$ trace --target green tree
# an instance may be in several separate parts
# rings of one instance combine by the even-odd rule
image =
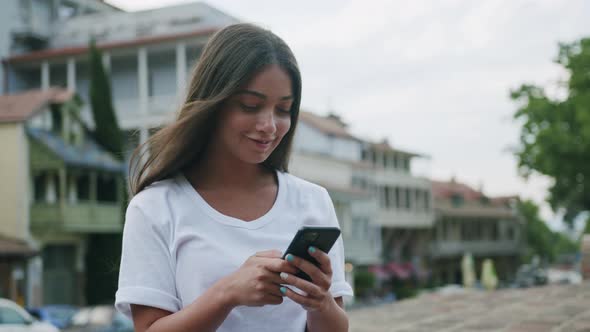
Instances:
[[[551,263],[560,254],[573,253],[579,250],[578,245],[573,241],[563,234],[558,232],[553,232],[541,218],[539,215],[539,208],[534,202],[527,200],[518,203],[517,208],[520,215],[525,221],[525,234],[527,245],[527,249],[525,255],[525,260],[529,261],[535,254]]]
[[[90,103],[95,125],[93,136],[97,142],[119,160],[124,162],[124,139],[118,123],[113,105],[109,78],[102,63],[102,54],[93,41],[91,41],[89,47],[90,80],[89,89]],[[86,297],[89,304],[113,303],[117,287],[118,273],[118,267],[120,259],[122,238],[121,234],[90,234],[88,238],[88,249],[86,257],[87,276],[86,285]],[[121,213],[124,217],[127,198],[127,190],[122,188],[123,205]]]
[[[590,211],[590,168],[588,164],[590,157],[590,38],[586,38],[570,44],[560,44],[556,63],[562,66],[569,75],[567,82],[558,83],[564,93],[562,98],[550,97],[542,87],[526,84],[521,85],[518,89],[511,91],[511,98],[521,104],[514,117],[523,122],[520,134],[520,144],[516,152],[520,172],[525,178],[535,171],[554,179],[549,191],[548,201],[555,212],[561,209],[565,212],[565,220],[571,226],[574,219],[584,211]]]
[[[91,41],[89,47],[90,81],[89,93],[92,112],[95,125],[94,136],[98,143],[114,155],[119,160],[124,160],[123,147],[124,149],[124,139],[117,120],[115,110],[113,105],[109,78],[102,63],[102,53],[96,46],[94,41]]]

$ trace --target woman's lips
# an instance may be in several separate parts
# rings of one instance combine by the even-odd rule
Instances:
[[[248,138],[252,141],[253,141],[257,148],[264,150],[268,149],[270,146],[273,140],[261,140],[250,138]]]

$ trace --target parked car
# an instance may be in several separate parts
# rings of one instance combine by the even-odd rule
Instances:
[[[69,324],[72,317],[78,310],[78,308],[74,306],[68,305],[49,305],[36,308],[32,308],[26,309],[30,314],[40,320],[50,323],[60,329],[66,328]]]
[[[547,271],[543,268],[536,264],[525,264],[520,267],[517,272],[515,280],[515,286],[519,288],[524,288],[536,286],[543,285],[547,284],[548,280],[547,275]]]
[[[33,317],[23,308],[14,302],[6,299],[0,299],[0,332],[60,332],[57,328],[50,324],[45,322],[40,322]]]
[[[133,322],[128,318],[116,310],[114,306],[108,305],[102,305],[100,306],[87,307],[79,310],[72,318],[68,327],[62,331],[66,332],[134,332]]]

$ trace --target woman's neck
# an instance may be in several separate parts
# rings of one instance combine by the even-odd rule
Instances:
[[[244,162],[234,157],[224,155],[221,153],[206,153],[199,163],[187,171],[187,177],[194,185],[202,190],[225,188],[244,189],[249,190],[266,185],[271,181],[275,184],[274,174],[260,164],[253,164]]]

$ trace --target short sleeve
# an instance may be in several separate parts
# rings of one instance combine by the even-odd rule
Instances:
[[[345,263],[344,248],[342,236],[340,236],[329,253],[329,255],[331,262],[333,275],[332,276],[332,284],[330,290],[333,297],[349,296],[353,297],[353,290],[349,283],[345,279]],[[323,192],[326,209],[328,216],[328,226],[332,226],[340,228],[335,210],[334,205],[327,191],[324,188]]]
[[[180,311],[181,303],[176,294],[174,266],[169,244],[170,240],[170,226],[161,221],[158,223],[141,210],[139,206],[133,205],[133,200],[127,209],[123,234],[122,252],[119,276],[119,280],[115,303],[116,308],[126,316],[131,317],[130,304],[136,304],[149,306],[173,312]]]

